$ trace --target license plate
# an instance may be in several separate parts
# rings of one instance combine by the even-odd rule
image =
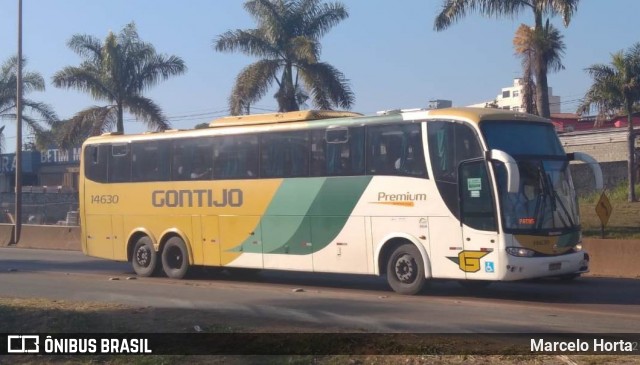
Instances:
[[[561,263],[550,263],[549,266],[549,271],[561,270]]]

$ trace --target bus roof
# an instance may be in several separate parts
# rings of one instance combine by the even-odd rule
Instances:
[[[529,114],[499,109],[483,108],[457,107],[459,108],[394,110],[371,116],[364,116],[359,113],[344,111],[308,110],[282,113],[260,114],[224,117],[212,121],[209,128],[184,130],[169,130],[139,134],[123,134],[115,132],[105,133],[103,135],[90,137],[87,141],[93,143],[100,141],[107,141],[119,143],[137,140],[174,138],[178,136],[183,137],[191,137],[203,135],[211,135],[245,133],[256,131],[270,131],[308,128],[313,126],[323,128],[335,125],[351,125],[382,124],[399,122],[403,120],[414,120],[463,119],[473,123],[478,123],[485,120],[500,121],[521,121],[550,123],[549,120]],[[305,123],[313,120],[317,121],[313,123]]]
[[[343,111],[321,110],[304,110],[298,111],[281,113],[261,114],[231,116],[219,118],[209,123],[209,127],[216,128],[220,127],[239,126],[280,123],[295,122],[322,119],[350,117],[359,117],[363,114],[353,112]]]
[[[478,123],[484,120],[490,120],[501,121],[499,120],[510,121],[519,120],[526,121],[549,122],[549,120],[541,117],[525,113],[508,110],[493,108],[458,107],[454,108],[432,109],[428,111],[428,116],[457,117],[464,118],[476,123]]]

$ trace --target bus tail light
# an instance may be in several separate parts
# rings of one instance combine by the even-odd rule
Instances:
[[[522,257],[533,257],[535,253],[534,251],[529,249],[518,247],[507,247],[506,250],[507,253],[513,256]]]

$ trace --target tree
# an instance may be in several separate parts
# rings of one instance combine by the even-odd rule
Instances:
[[[0,69],[0,118],[6,120],[15,121],[17,117],[16,113],[17,89],[17,56],[13,56],[4,62]],[[44,122],[48,124],[54,123],[58,118],[52,107],[46,104],[23,97],[22,102],[25,112],[22,116],[22,120],[31,132],[38,136],[45,131],[40,122]],[[22,77],[23,85],[23,93],[26,94],[32,91],[45,91],[45,85],[44,79],[38,72],[24,72]],[[23,59],[22,64],[26,65],[26,59]]]
[[[541,66],[535,61],[541,58],[545,62],[544,66],[546,70],[550,70],[556,72],[564,69],[561,60],[565,47],[563,37],[557,29],[547,21],[545,25],[542,29],[537,30],[524,24],[520,25],[516,32],[513,42],[516,54],[521,58],[523,70],[523,102],[522,106],[527,113],[540,114],[535,112],[537,104],[536,99],[537,93],[535,89],[536,85],[532,76],[540,71],[537,68]],[[542,57],[538,57],[538,53],[542,53]]]
[[[205,122],[204,123],[200,123],[195,125],[194,128],[195,129],[204,129],[209,128],[209,123]]]
[[[629,50],[617,52],[612,55],[611,64],[594,64],[584,70],[592,77],[593,81],[577,111],[580,114],[587,113],[594,107],[598,112],[600,120],[602,116],[623,113],[627,114],[628,124],[628,179],[629,183],[628,198],[630,202],[636,201],[635,190],[635,166],[634,145],[635,137],[633,127],[633,113],[640,100],[640,43],[636,43]]]
[[[462,18],[469,12],[477,11],[486,16],[497,16],[513,17],[526,10],[532,10],[534,17],[534,32],[541,35],[545,27],[543,20],[543,16],[553,16],[558,15],[562,16],[565,27],[569,25],[571,18],[577,9],[579,0],[444,0],[443,7],[434,22],[434,28],[437,32],[447,28],[456,21]],[[546,118],[550,117],[548,94],[547,67],[549,63],[545,58],[548,54],[543,51],[536,51],[533,59],[536,84],[536,91],[538,114]]]
[[[484,109],[485,108],[491,108],[498,109],[500,108],[498,104],[497,100],[494,99],[493,101],[485,103]]]
[[[144,92],[162,80],[166,80],[171,76],[183,74],[186,70],[184,62],[180,57],[157,54],[153,45],[140,40],[134,23],[130,23],[118,34],[109,33],[102,44],[95,36],[76,34],[68,42],[68,47],[85,60],[78,67],[68,66],[53,75],[53,82],[56,87],[76,89],[90,94],[96,100],[105,101],[109,104],[105,106],[93,106],[79,112],[65,126],[69,139],[74,139],[80,132],[89,130],[94,135],[110,130],[115,126],[116,131],[124,134],[124,114],[125,110],[147,125],[150,129],[161,130],[169,128],[169,124],[160,107],[152,100],[143,96]]]
[[[340,3],[323,4],[318,0],[250,0],[245,2],[244,8],[257,21],[257,28],[244,30],[227,31],[213,41],[214,50],[225,52],[233,52],[238,51],[261,59],[245,68],[238,74],[229,99],[231,114],[237,115],[247,111],[250,105],[261,99],[275,82],[278,88],[274,96],[277,101],[280,112],[295,111],[310,97],[314,104],[321,109],[330,109],[334,106],[349,109],[354,102],[354,95],[344,74],[328,63],[320,62],[320,38],[334,26],[349,16],[346,10]]]

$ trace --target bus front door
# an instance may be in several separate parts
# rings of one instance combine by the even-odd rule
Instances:
[[[496,269],[498,265],[498,237],[495,206],[491,187],[488,177],[486,163],[483,159],[464,161],[460,164],[459,169],[460,217],[462,225],[462,234],[464,250],[459,256],[460,266],[467,279],[482,280],[491,280],[497,278]]]

